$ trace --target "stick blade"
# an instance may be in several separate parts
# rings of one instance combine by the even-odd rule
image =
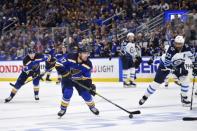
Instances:
[[[8,83],[12,86],[15,87],[15,84],[11,83]]]
[[[141,111],[139,110],[134,111],[130,112],[130,114],[141,114]]]
[[[197,117],[183,117],[183,121],[193,121],[197,120]]]

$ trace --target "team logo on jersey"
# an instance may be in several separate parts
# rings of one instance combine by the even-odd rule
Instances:
[[[79,74],[81,71],[82,70],[71,68],[71,74],[74,75]]]
[[[176,60],[175,60],[172,62],[173,66],[178,66],[182,64],[183,62],[184,64],[184,59],[178,59]]]
[[[130,49],[130,53],[136,52],[135,51],[135,49],[131,47]]]

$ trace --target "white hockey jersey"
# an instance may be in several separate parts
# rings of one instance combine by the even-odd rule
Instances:
[[[177,52],[173,46],[170,46],[167,52],[167,53],[162,55],[161,60],[163,62],[165,67],[176,67],[180,65],[185,62],[186,59],[191,59],[192,62],[195,62],[195,58],[193,53],[192,55],[192,52],[190,48],[186,45],[185,44],[180,52]]]
[[[138,51],[135,45],[135,43],[128,42],[130,43],[123,42],[121,45],[121,52],[125,55],[129,55],[133,57],[134,58],[138,55],[139,55]]]

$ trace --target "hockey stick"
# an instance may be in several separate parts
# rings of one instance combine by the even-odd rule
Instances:
[[[183,119],[181,120],[186,121],[193,121],[197,120],[197,117],[183,117]]]
[[[22,86],[38,78],[39,77],[40,77],[44,76],[47,72],[52,70],[56,67],[52,67],[51,69],[47,70],[39,75],[30,80],[26,81]],[[15,87],[15,84],[11,83],[8,83],[12,86]]]
[[[194,92],[195,80],[195,75],[193,78],[193,84],[192,88],[191,101],[190,110],[192,110],[193,106],[193,96]]]
[[[89,91],[93,91],[96,95],[102,98],[108,102],[112,104],[122,110],[128,113],[129,114],[129,118],[132,118],[133,116],[133,114],[140,114],[141,112],[139,110],[133,111],[132,112],[127,110],[126,109],[122,107],[117,104],[116,104],[110,100],[101,95],[95,91],[84,85],[80,83],[76,80],[75,79],[71,79],[72,81],[85,89]]]
[[[194,77],[193,78],[192,94],[191,94],[191,105],[190,105],[190,110],[192,110],[193,107],[193,94],[194,94],[194,86],[195,86],[195,74],[193,74]],[[197,59],[195,58],[196,57],[196,50],[194,50],[194,52],[193,53],[195,54],[193,55],[194,56],[194,62]],[[193,43],[193,47],[195,47],[195,43]],[[193,65],[193,68],[195,68],[195,65]],[[195,49],[195,48],[194,49]]]

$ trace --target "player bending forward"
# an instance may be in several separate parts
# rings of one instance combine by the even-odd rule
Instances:
[[[66,112],[67,108],[73,93],[73,86],[77,90],[79,94],[84,100],[88,106],[90,110],[91,111],[96,115],[100,114],[99,113],[99,111],[95,106],[95,104],[91,95],[95,95],[94,92],[90,92],[73,82],[72,79],[77,79],[78,82],[92,89],[93,90],[97,89],[96,88],[94,84],[92,84],[91,74],[92,64],[90,60],[88,58],[90,54],[89,51],[88,46],[83,46],[78,48],[78,53],[74,54],[68,54],[63,57],[64,58],[59,59],[57,63],[56,62],[56,67],[60,75],[61,74],[62,75],[62,79],[61,83],[62,87],[62,91],[63,97],[62,95],[61,109],[58,113],[58,116],[62,117]]]
[[[193,70],[193,75],[197,75],[197,61],[196,61],[194,56],[191,51],[190,47],[188,45],[184,44],[184,40],[183,36],[176,36],[174,45],[170,46],[166,54],[162,55],[161,61],[157,71],[154,80],[149,86],[146,90],[145,93],[139,102],[140,105],[144,104],[148,97],[153,94],[160,85],[161,84],[163,83],[166,77],[170,72],[170,70],[173,70],[173,72],[179,80],[181,85],[181,101],[183,105],[183,106],[187,106],[191,103],[188,99],[187,93],[189,89],[189,85],[188,72],[185,67],[184,64],[186,59],[191,59],[194,67]]]
[[[34,50],[29,48],[28,50],[28,54],[23,60],[23,65],[24,67],[15,84],[14,87],[13,87],[9,97],[5,99],[5,103],[10,102],[16,94],[19,89],[24,85],[26,80],[30,77],[32,77],[34,79],[33,82],[34,88],[34,92],[35,100],[39,100],[39,82],[41,77],[37,77],[40,75],[40,62],[47,61],[49,61],[51,57],[49,56],[51,55],[44,55],[39,53],[35,53],[35,51]]]

